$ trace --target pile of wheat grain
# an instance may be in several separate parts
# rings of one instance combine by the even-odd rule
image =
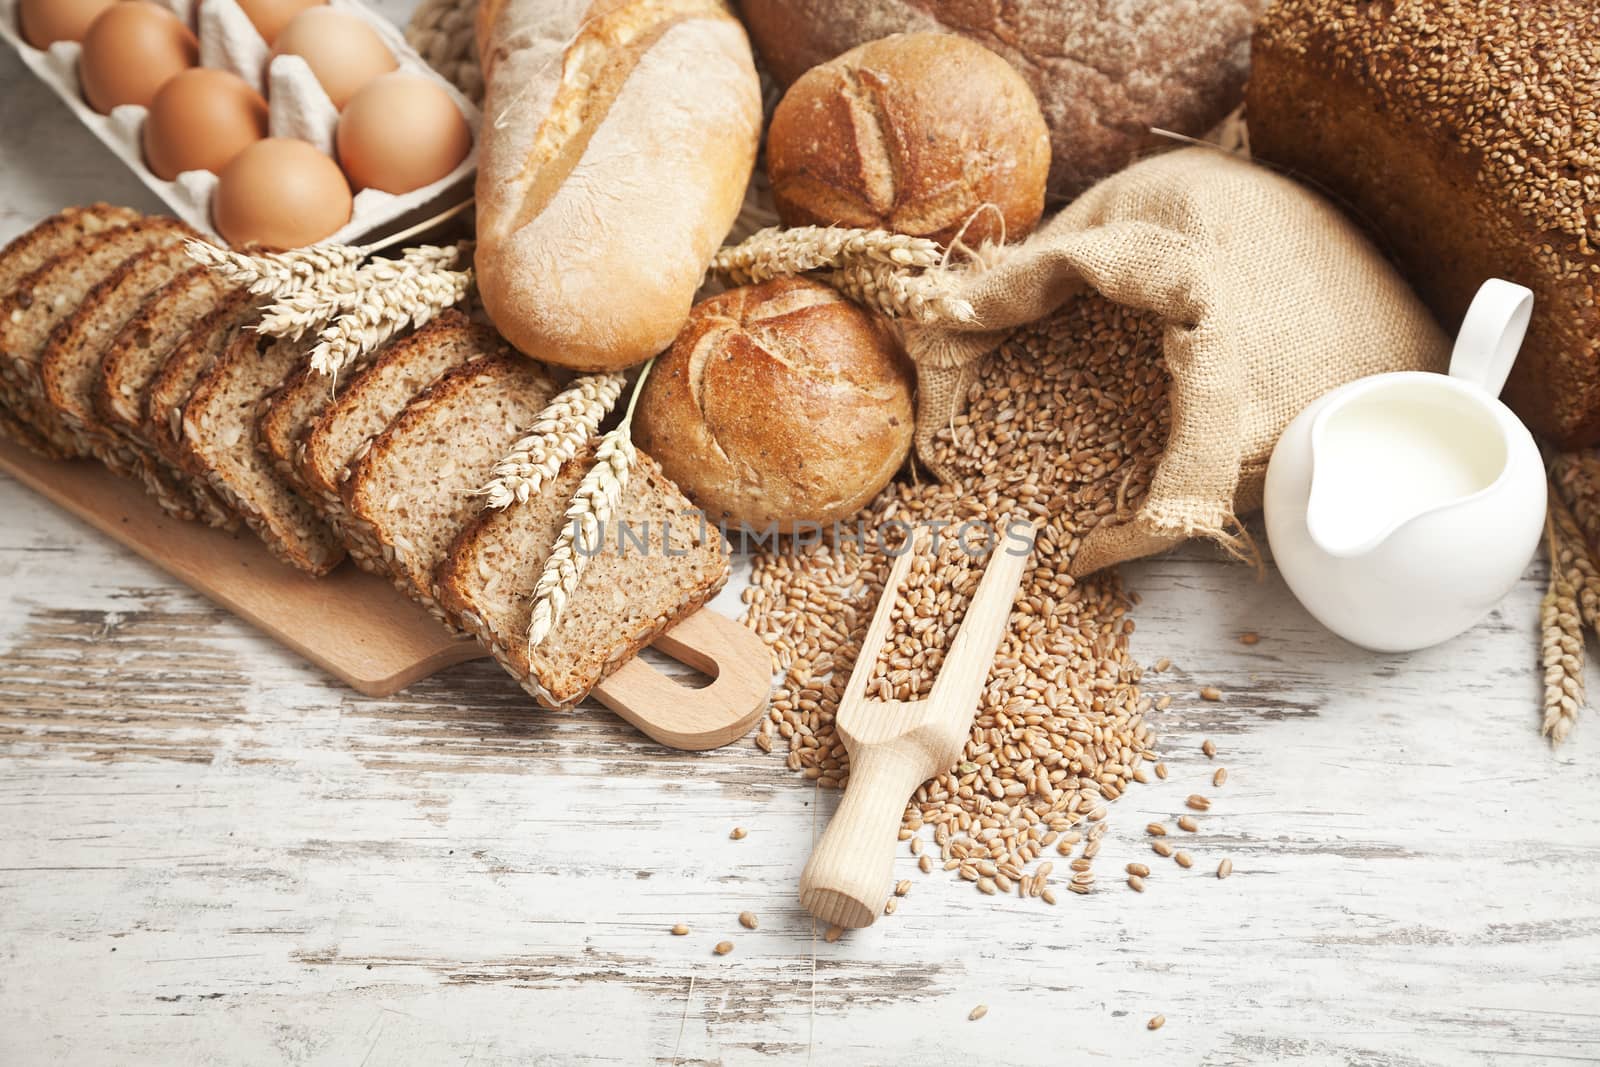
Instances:
[[[925,872],[941,864],[989,893],[1014,891],[1053,902],[1052,864],[1035,862],[1050,849],[1071,858],[1067,890],[1089,892],[1107,800],[1116,799],[1132,780],[1146,781],[1155,738],[1143,720],[1148,704],[1137,687],[1141,669],[1128,652],[1130,603],[1114,570],[1079,583],[1069,576],[1069,564],[1084,535],[1098,523],[1131,515],[1145,495],[1168,434],[1167,376],[1157,321],[1088,294],[1012,337],[984,364],[966,412],[939,436],[937,448],[960,474],[951,484],[891,484],[860,518],[869,535],[890,523],[981,520],[1000,530],[1012,518],[1042,522],[1039,545],[987,681],[961,763],[921,787],[907,808],[902,833]],[[787,767],[829,788],[842,787],[848,775],[847,756],[833,729],[833,717],[892,560],[870,536],[757,556],[747,597],[748,621],[769,644],[782,680],[755,741],[765,752],[784,745]],[[972,590],[983,560],[953,552],[918,568],[913,585],[899,591],[902,622],[875,669],[881,695],[925,693]],[[937,860],[921,832],[931,826]]]

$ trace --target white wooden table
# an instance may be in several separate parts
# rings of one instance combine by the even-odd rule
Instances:
[[[1173,776],[1114,803],[1096,893],[1058,904],[981,897],[966,884],[898,862],[915,887],[896,915],[829,945],[795,903],[795,885],[815,830],[835,802],[747,743],[699,756],[661,750],[597,706],[562,716],[539,713],[493,665],[470,663],[387,701],[358,697],[13,483],[0,479],[0,1064],[949,1063],[1204,1062],[1512,1063],[1600,1059],[1600,719],[1589,716],[1559,754],[1537,737],[1534,643],[1542,564],[1484,625],[1447,646],[1407,658],[1368,656],[1320,632],[1271,573],[1264,581],[1200,548],[1130,567],[1140,657],[1175,661],[1147,687],[1176,697],[1158,723]],[[8,53],[0,55],[0,240],[62,205],[100,199],[158,206]],[[1209,736],[1231,773],[1183,871],[1150,856],[1141,827],[1174,814],[1214,768],[1197,750]],[[1157,866],[1145,895],[1128,891],[1114,875],[1132,858]],[[1220,705],[1197,700],[1201,684],[1224,689]],[[1228,882],[1211,876],[1223,855],[1236,865]],[[758,932],[737,925],[741,910],[760,916]]]

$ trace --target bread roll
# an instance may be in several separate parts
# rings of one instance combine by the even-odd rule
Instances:
[[[1145,145],[1151,125],[1199,137],[1220,122],[1239,103],[1248,70],[1250,27],[1269,0],[1118,0],[1114,3],[1079,0],[1008,0],[1004,3],[963,0],[739,0],[740,11],[767,67],[782,84],[792,83],[810,68],[869,41],[899,32],[946,31],[969,37],[1004,57],[1026,80],[1037,97],[1051,132],[1053,154],[1048,185],[1052,197],[1069,198],[1133,161]]]
[[[801,522],[831,523],[852,516],[890,480],[908,455],[913,426],[912,372],[882,319],[851,303],[829,287],[803,279],[787,278],[728,291],[697,305],[680,337],[653,367],[640,398],[634,426],[638,442],[714,523],[743,524],[758,535],[773,528],[792,533]]]
[[[581,370],[617,369],[638,363],[668,346],[685,320],[704,269],[736,217],[755,159],[761,124],[760,90],[745,32],[717,0],[488,0],[480,10],[480,49],[487,85],[477,187],[477,281],[485,308],[499,330],[516,348],[543,361]]]
[[[789,90],[774,112],[767,143],[767,163],[777,209],[785,224],[878,227],[948,243],[958,234],[973,248],[986,239],[1017,239],[1032,231],[1042,214],[1050,153],[1049,134],[1037,102],[1025,81],[999,56],[973,41],[947,33],[900,34],[862,45],[804,74]]]
[[[1250,138],[1256,154],[1314,182],[1368,224],[1446,329],[1454,331],[1483,280],[1501,276],[1535,290],[1533,319],[1503,397],[1532,428],[1569,448],[1600,444],[1600,204],[1600,9],[1590,0],[1553,0],[1533,6],[1516,1],[1358,6],[1346,10],[1306,0],[1283,0],[1264,17],[1255,42],[1256,65],[1249,96]]]

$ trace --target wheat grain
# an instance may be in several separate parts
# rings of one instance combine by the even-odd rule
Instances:
[[[1555,745],[1562,744],[1575,724],[1578,713],[1585,701],[1583,672],[1585,652],[1581,618],[1574,588],[1556,561],[1554,520],[1547,519],[1547,544],[1551,558],[1549,584],[1541,605],[1541,661],[1544,683],[1542,732]]]
[[[951,295],[946,284],[937,276],[913,275],[884,263],[865,260],[852,262],[822,275],[822,279],[849,297],[892,318],[906,318],[925,324],[971,323],[977,318],[970,302]]]
[[[248,287],[250,293],[264,298],[278,299],[336,276],[352,274],[367,254],[361,247],[337,244],[322,244],[280,253],[247,254],[229,250],[205,241],[189,240],[185,245],[188,255],[197,262],[214,270],[226,280],[236,285]]]
[[[475,493],[488,497],[486,507],[502,510],[514,503],[527,501],[580,450],[614,406],[625,383],[625,376],[620,372],[580,377],[555,396],[541,412],[527,433],[493,469],[492,480]]]
[[[1164,1015],[1158,1014],[1150,1019],[1147,1023],[1147,1029],[1151,1031],[1159,1030],[1166,1022]]]
[[[1563,499],[1561,493],[1553,487],[1549,497],[1549,517],[1553,528],[1551,568],[1559,568],[1575,592],[1582,623],[1600,633],[1600,572],[1590,555],[1588,544],[1575,516]]]
[[[744,911],[739,914],[738,919],[739,923],[745,928],[751,930],[756,930],[759,925],[757,917],[753,912],[748,911]]]
[[[377,258],[354,271],[342,271],[325,274],[313,283],[281,297],[265,308],[255,329],[260,333],[297,340],[308,334],[324,329],[329,322],[349,312],[370,292],[399,283],[409,269],[426,271],[453,266],[461,257],[457,246],[421,246],[406,249],[399,259]]]
[[[458,303],[466,296],[473,279],[472,270],[457,271],[437,266],[407,266],[392,282],[363,290],[352,307],[337,317],[318,334],[319,342],[312,350],[310,363],[312,368],[326,375],[334,375],[382,345],[407,326],[422,327],[441,311]]]

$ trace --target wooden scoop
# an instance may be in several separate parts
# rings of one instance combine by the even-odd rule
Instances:
[[[836,715],[836,729],[850,756],[850,776],[845,796],[802,872],[799,896],[804,907],[822,921],[852,929],[873,923],[888,895],[895,847],[907,800],[923,782],[952,766],[960,755],[1029,557],[1008,539],[996,546],[928,697],[913,702],[869,699],[865,692],[879,651],[888,635],[895,597],[917,551],[905,551],[893,566]],[[1033,544],[1035,530],[1028,530],[1027,542]]]

